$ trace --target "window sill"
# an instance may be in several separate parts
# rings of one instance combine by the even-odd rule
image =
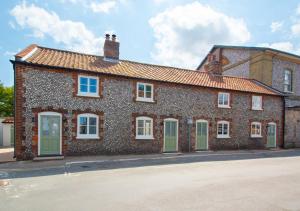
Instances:
[[[225,139],[232,138],[230,136],[217,136],[218,139]]]
[[[232,107],[228,106],[224,106],[218,105],[218,108],[226,108],[230,109]]]
[[[263,136],[255,136],[251,135],[250,137],[253,138],[263,138]]]
[[[136,140],[154,140],[154,137],[135,137]]]
[[[77,136],[76,139],[100,139],[100,137],[98,136]]]
[[[294,94],[294,92],[290,91],[282,91],[286,94]]]
[[[257,109],[253,108],[250,110],[257,111],[262,111],[264,109],[261,108]]]
[[[156,102],[152,99],[148,99],[136,98],[136,101],[139,102],[144,102],[153,103]]]
[[[100,98],[100,96],[99,95],[95,95],[83,94],[78,93],[77,96],[80,97],[89,97],[96,98]]]

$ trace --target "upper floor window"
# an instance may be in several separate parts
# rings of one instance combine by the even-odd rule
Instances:
[[[78,95],[85,96],[90,96],[97,97],[99,96],[98,89],[99,80],[98,77],[84,76],[79,76],[78,79]]]
[[[137,101],[143,101],[150,102],[154,102],[153,97],[153,84],[143,83],[138,82],[137,85]]]
[[[219,92],[218,95],[218,107],[226,108],[230,108],[230,94],[228,93]]]
[[[259,122],[252,122],[251,125],[251,137],[261,137],[261,123]]]
[[[77,138],[84,138],[88,139],[93,138],[99,138],[98,135],[98,127],[99,129],[98,122],[98,116],[94,114],[79,114],[77,120]]]
[[[262,96],[252,96],[252,110],[262,110]]]
[[[136,139],[153,139],[153,119],[149,117],[137,117],[136,120]]]
[[[287,69],[285,70],[284,71],[284,92],[292,92],[292,71]]]
[[[227,121],[218,121],[217,126],[217,138],[229,138],[229,122]]]

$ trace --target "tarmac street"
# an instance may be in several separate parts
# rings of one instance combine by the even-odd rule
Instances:
[[[298,155],[278,157],[259,158],[235,159],[229,159],[225,161],[207,161],[203,160],[198,162],[171,162],[172,158],[168,159],[169,163],[150,165],[132,165],[129,160],[122,162],[111,161],[106,163],[87,163],[70,165],[66,168],[56,168],[27,170],[26,173],[22,172],[3,170],[0,164],[0,181],[7,183],[0,185],[0,210],[122,210],[300,210],[300,157],[297,151]],[[134,161],[147,164],[147,160]],[[179,157],[173,159],[183,159]]]

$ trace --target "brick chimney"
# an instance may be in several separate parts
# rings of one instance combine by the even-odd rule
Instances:
[[[109,34],[106,34],[105,36],[104,49],[103,47],[104,53],[104,59],[105,61],[118,62],[119,58],[119,42],[116,41],[116,36],[114,33],[111,37],[111,40]]]
[[[220,61],[216,60],[216,56],[212,54],[209,54],[208,57],[208,62],[205,67],[205,71],[216,75],[222,75],[222,67]]]

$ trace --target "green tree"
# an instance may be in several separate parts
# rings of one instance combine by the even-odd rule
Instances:
[[[0,117],[4,117],[13,116],[13,104],[14,96],[13,98],[14,93],[14,89],[12,85],[12,87],[5,87],[0,81]]]

